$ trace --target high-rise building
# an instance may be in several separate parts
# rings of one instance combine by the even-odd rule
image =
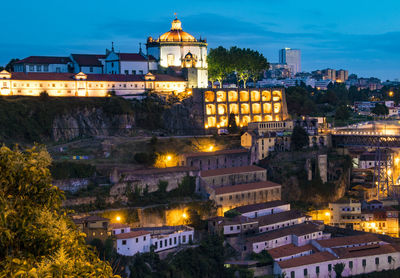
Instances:
[[[336,79],[336,70],[328,68],[323,70],[322,71],[322,76],[323,80],[330,80],[335,81]]]
[[[294,75],[299,72],[301,72],[301,50],[299,49],[295,49],[286,48],[279,50],[279,63],[283,64],[287,64],[290,68],[292,72],[293,76]]]
[[[346,70],[341,69],[337,71],[336,76],[336,81],[339,82],[344,82],[348,80],[348,71]]]

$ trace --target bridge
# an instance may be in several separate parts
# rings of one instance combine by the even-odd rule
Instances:
[[[333,128],[328,131],[332,136],[332,145],[336,147],[365,147],[388,148],[400,148],[400,125],[399,121],[377,121],[373,122],[368,122],[346,126],[346,127]]]

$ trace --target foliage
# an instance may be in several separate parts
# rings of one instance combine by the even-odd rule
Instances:
[[[309,138],[307,133],[305,129],[303,127],[299,126],[296,125],[293,129],[293,131],[291,137],[291,146],[293,150],[300,150],[305,147],[308,146],[309,142]]]
[[[229,51],[220,45],[218,48],[210,49],[209,53],[207,56],[208,70],[208,74],[209,78],[212,82],[214,81],[218,81],[220,85],[220,88],[222,88],[222,83],[232,71],[230,58]]]
[[[230,113],[228,121],[228,130],[229,134],[234,134],[238,133],[239,130],[236,122],[235,115],[232,113]]]
[[[2,185],[0,192],[0,277],[113,277],[112,270],[109,264],[102,262],[84,242],[84,236],[78,232],[77,228],[60,208],[63,194],[57,187],[51,185],[51,176],[48,167],[51,162],[49,154],[41,147],[36,147],[22,151],[16,148],[12,150],[3,146],[0,150],[0,180]]]
[[[96,171],[96,167],[90,164],[81,163],[65,161],[53,161],[53,162],[50,167],[50,171],[54,179],[58,179],[79,178],[85,178],[92,177],[95,175]]]
[[[385,104],[381,104],[377,103],[373,109],[370,111],[374,114],[379,116],[383,115],[384,116],[389,114],[389,112],[387,106]]]
[[[253,251],[250,255],[250,259],[253,260],[255,260],[259,262],[262,265],[272,264],[273,263],[273,259],[269,253],[265,250],[263,250],[263,251],[259,253],[254,253]]]
[[[10,60],[4,68],[5,70],[9,72],[13,72],[14,70],[14,64],[20,60],[18,58],[14,58]]]
[[[351,115],[351,113],[350,109],[346,106],[342,105],[337,108],[335,112],[335,120],[348,120]]]
[[[345,267],[345,263],[339,263],[335,264],[333,268],[336,274],[336,276],[337,278],[341,278],[342,276],[342,272],[343,272]]]
[[[234,209],[230,209],[232,210],[229,210],[224,213],[224,217],[231,218],[233,218],[237,216],[241,215],[241,213]]]

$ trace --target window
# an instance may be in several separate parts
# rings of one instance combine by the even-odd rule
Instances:
[[[127,76],[129,74],[129,70],[126,70],[124,71]]]
[[[56,72],[58,73],[62,72],[61,71],[60,67],[56,67]]]
[[[132,70],[132,74],[135,75],[136,75],[136,70]]]
[[[160,244],[160,248],[162,248],[163,247],[163,243],[161,239]]]
[[[388,263],[391,264],[393,259],[392,256],[388,256]]]
[[[363,259],[362,262],[362,266],[365,267],[366,267],[366,259]]]
[[[177,244],[177,240],[175,236],[174,239],[174,244]]]
[[[172,238],[170,238],[169,241],[169,245],[172,245]]]
[[[158,247],[158,242],[155,242],[155,249],[159,248]]]
[[[316,273],[319,274],[320,272],[320,267],[318,266],[316,266]]]
[[[308,274],[308,270],[306,269],[304,269],[304,276],[307,276]]]
[[[167,62],[168,66],[173,66],[174,62],[174,55],[172,54],[168,54],[167,57]]]
[[[378,265],[379,265],[379,257],[376,257],[375,260],[375,264]]]
[[[34,65],[30,65],[29,67],[29,71],[34,71]]]
[[[41,72],[42,70],[42,69],[41,65],[37,65],[37,67],[36,67],[38,72]]]
[[[232,231],[233,230],[233,226],[230,226],[230,230]]]
[[[186,241],[186,235],[183,235],[182,242],[185,243]]]
[[[291,271],[290,277],[293,278],[295,278],[295,272],[293,271]]]
[[[328,264],[328,271],[331,272],[332,270],[332,265],[330,264]]]
[[[136,243],[138,243],[139,239],[140,238],[136,238]]]
[[[124,229],[121,229],[121,233],[124,233]]]
[[[139,70],[139,74],[143,75],[143,70]]]
[[[43,67],[43,71],[48,72],[49,70],[49,66],[48,65],[44,65]]]
[[[146,240],[146,236],[144,236],[143,238],[144,242]]]
[[[93,72],[93,67],[90,67],[89,70],[91,72]]]
[[[353,261],[349,261],[349,268],[352,269],[353,267]]]
[[[126,245],[126,240],[122,240],[122,245]]]

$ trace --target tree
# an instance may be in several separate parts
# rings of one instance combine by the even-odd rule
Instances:
[[[376,115],[379,116],[385,116],[389,114],[389,112],[387,106],[384,104],[382,104],[376,103],[375,107],[373,108],[371,112]]]
[[[214,49],[210,49],[208,56],[207,54],[208,71],[208,75],[211,82],[218,81],[220,85],[220,88],[222,88],[223,81],[232,71],[230,64],[230,56],[228,50],[221,46]]]
[[[6,65],[4,69],[9,72],[13,72],[14,70],[14,64],[20,60],[18,58],[14,58],[12,59],[11,59],[7,65]]]
[[[12,150],[4,146],[0,150],[0,210],[0,277],[114,277],[110,265],[102,261],[97,257],[92,248],[85,244],[83,234],[80,233],[61,207],[61,202],[64,197],[62,192],[55,186],[51,185],[51,176],[48,168],[51,162],[50,156],[44,148],[36,146],[23,151],[16,148]]]
[[[338,120],[348,120],[350,116],[350,111],[348,107],[343,105],[339,107],[338,107],[335,112],[335,119]]]
[[[291,148],[294,150],[299,150],[303,148],[309,144],[309,139],[308,135],[306,131],[303,127],[299,126],[295,126],[292,133],[291,138]]]
[[[339,263],[335,264],[333,268],[336,274],[336,276],[337,278],[341,278],[342,277],[342,273],[345,267],[345,264],[343,263]]]
[[[228,120],[228,130],[229,134],[236,134],[238,131],[237,123],[236,122],[235,115],[232,113],[230,113]]]

